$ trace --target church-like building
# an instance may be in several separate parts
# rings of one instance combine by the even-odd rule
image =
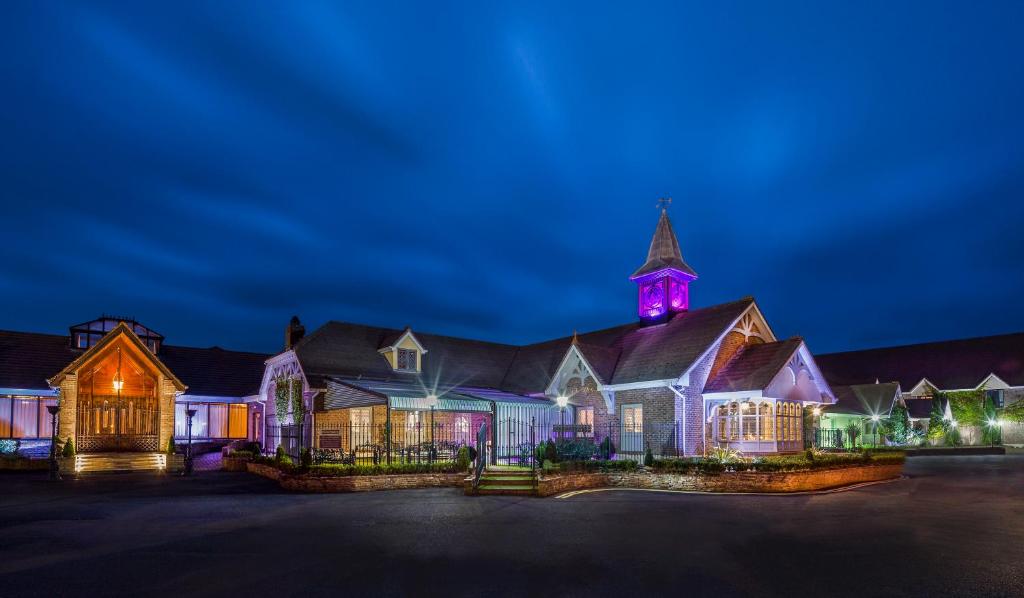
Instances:
[[[513,462],[524,457],[522,447],[550,437],[591,437],[597,445],[610,441],[620,456],[640,456],[649,448],[654,455],[701,455],[712,446],[727,446],[749,454],[772,454],[804,450],[804,411],[836,401],[802,338],[777,339],[753,297],[713,306],[691,309],[690,285],[699,277],[683,258],[667,212],[663,208],[645,261],[630,277],[637,287],[637,319],[616,327],[520,346],[430,334],[409,328],[402,330],[331,321],[307,335],[295,318],[286,331],[286,350],[268,360],[258,398],[266,409],[264,437],[272,451],[281,443],[292,453],[298,444],[344,455],[399,450],[416,451],[428,434],[432,445],[489,443],[494,458]],[[296,397],[303,400],[296,417]]]

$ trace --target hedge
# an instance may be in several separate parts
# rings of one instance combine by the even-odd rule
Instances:
[[[305,468],[271,458],[260,457],[253,459],[254,462],[272,466],[286,473],[299,474],[307,474],[320,477],[340,477],[382,475],[447,473],[463,473],[467,470],[457,462],[427,463],[402,463],[371,465],[326,464],[315,465]]]
[[[687,458],[655,459],[650,468],[655,473],[713,474],[727,471],[778,472],[853,467],[867,464],[874,465],[901,463],[905,460],[905,453],[901,451],[886,451],[877,453],[866,451],[859,453],[805,453],[797,455],[759,457],[727,463],[715,460],[700,458]]]
[[[600,472],[623,471],[635,471],[639,469],[639,465],[636,461],[630,460],[592,460],[588,461],[566,461],[558,464],[558,469],[562,472]]]

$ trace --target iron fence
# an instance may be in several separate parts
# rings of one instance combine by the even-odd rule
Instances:
[[[683,430],[681,422],[658,424],[631,424],[614,420],[595,425],[591,424],[563,424],[511,419],[497,421],[492,442],[494,447],[490,457],[493,464],[527,467],[536,467],[542,465],[538,460],[538,446],[550,442],[554,445],[558,460],[620,459],[641,460],[648,448],[653,455],[664,457],[678,457],[683,455]]]
[[[345,464],[374,465],[389,463],[422,463],[451,462],[456,460],[460,449],[467,446],[476,449],[478,442],[473,431],[465,423],[417,423],[398,425],[386,424],[318,424],[314,434],[315,448],[311,449],[314,464],[334,463]]]

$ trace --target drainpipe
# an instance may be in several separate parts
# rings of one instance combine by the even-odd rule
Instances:
[[[675,387],[672,383],[666,384],[678,398],[682,399],[682,422],[681,426],[682,428],[682,456],[685,456],[686,446],[686,408],[687,408],[685,395],[675,388]],[[703,427],[703,420],[702,425]]]

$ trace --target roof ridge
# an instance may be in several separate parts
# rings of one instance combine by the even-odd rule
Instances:
[[[934,345],[941,345],[955,343],[962,343],[979,341],[1018,336],[1024,336],[1024,331],[1014,332],[980,336],[963,338],[954,338],[938,340],[887,346],[845,350],[821,354],[820,356],[826,356],[841,355],[853,353],[863,353],[873,351],[881,351],[906,348],[913,348]]]

